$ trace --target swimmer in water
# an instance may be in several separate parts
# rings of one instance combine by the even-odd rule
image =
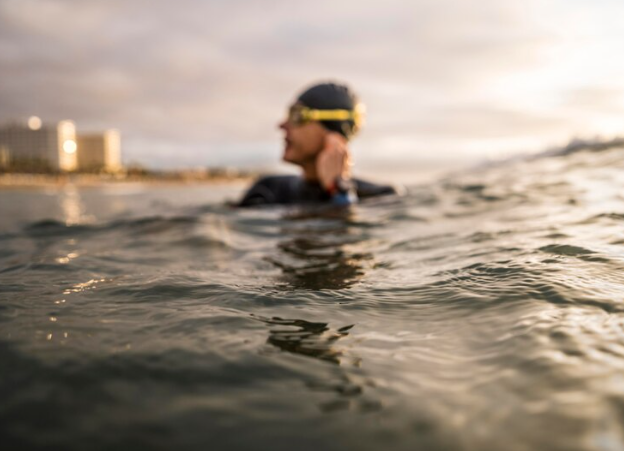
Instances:
[[[351,157],[348,142],[359,131],[363,120],[364,108],[355,95],[347,86],[334,83],[322,83],[313,86],[304,91],[291,106],[287,117],[278,127],[284,131],[284,148],[283,160],[301,167],[302,176],[278,175],[261,178],[249,189],[238,206],[251,206],[277,204],[327,203],[338,205],[347,205],[352,204],[363,198],[397,193],[392,186],[378,185],[351,177]]]

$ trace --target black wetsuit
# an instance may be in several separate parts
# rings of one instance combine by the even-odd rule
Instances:
[[[285,204],[326,203],[332,202],[332,198],[321,186],[318,182],[309,182],[299,176],[281,175],[279,176],[269,176],[259,179],[247,192],[238,205],[243,206],[252,206],[274,204]],[[358,179],[353,179],[358,200],[376,196],[392,194],[396,194],[396,190],[392,186],[375,184]]]

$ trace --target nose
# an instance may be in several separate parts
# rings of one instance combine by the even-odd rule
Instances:
[[[283,130],[286,131],[287,131],[288,125],[289,127],[289,122],[286,120],[284,120],[278,124],[278,128]]]

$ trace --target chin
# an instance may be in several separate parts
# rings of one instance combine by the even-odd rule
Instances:
[[[282,160],[285,162],[292,163],[296,163],[288,148],[286,148],[282,157]]]

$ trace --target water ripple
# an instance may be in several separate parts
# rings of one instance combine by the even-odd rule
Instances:
[[[120,198],[105,192],[72,190],[71,218],[49,219],[24,212],[9,232],[0,233],[0,359],[7,370],[0,375],[0,429],[6,449],[104,449],[121,448],[154,449],[291,449],[294,442],[304,449],[606,450],[624,448],[624,260],[621,255],[624,188],[620,172],[624,164],[622,148],[594,154],[581,151],[557,158],[537,158],[460,173],[429,185],[410,187],[404,195],[365,202],[349,210],[280,207],[243,211],[217,204],[176,207],[175,197],[146,210],[144,206],[152,193],[134,194],[137,204],[119,211]],[[110,215],[82,211],[88,197]]]

